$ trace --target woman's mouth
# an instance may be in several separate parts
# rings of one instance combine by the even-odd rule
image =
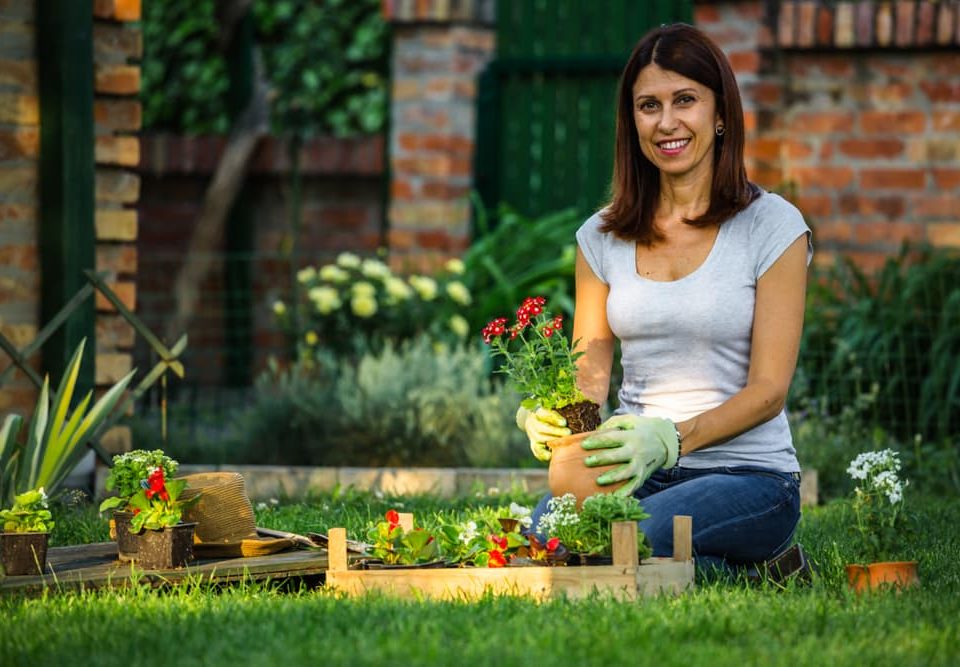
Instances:
[[[689,138],[684,139],[679,139],[660,142],[657,145],[662,154],[668,156],[674,156],[680,154],[690,142]]]

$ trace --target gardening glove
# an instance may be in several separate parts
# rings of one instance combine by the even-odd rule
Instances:
[[[629,496],[646,481],[657,468],[672,468],[678,462],[680,446],[678,435],[674,422],[663,418],[628,415],[618,415],[601,424],[598,433],[584,440],[580,445],[586,450],[601,450],[583,460],[586,466],[591,467],[622,463],[623,465],[599,476],[596,481],[600,486],[628,480],[625,484],[613,493],[622,496]]]
[[[566,425],[566,421],[560,414],[555,411],[539,407],[533,412],[521,405],[516,414],[516,425],[526,433],[529,440],[532,453],[539,461],[549,461],[552,454],[551,450],[546,446],[547,441],[570,435],[571,431]]]

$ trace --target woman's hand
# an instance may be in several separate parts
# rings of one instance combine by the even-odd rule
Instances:
[[[551,450],[545,445],[548,441],[558,438],[567,436],[571,434],[571,430],[566,427],[566,421],[558,412],[539,407],[533,412],[521,405],[516,414],[516,425],[527,434],[533,455],[540,461],[549,461],[552,455]]]
[[[615,492],[618,496],[629,496],[638,488],[660,467],[670,468],[677,464],[680,448],[675,425],[669,419],[628,415],[618,415],[608,420],[601,425],[598,433],[584,440],[580,445],[586,450],[601,450],[585,459],[584,464],[590,467],[622,463],[620,467],[599,476],[596,481],[601,486],[626,480],[630,480]]]

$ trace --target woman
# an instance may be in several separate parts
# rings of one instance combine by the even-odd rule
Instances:
[[[790,544],[799,516],[799,468],[783,408],[797,359],[803,316],[807,267],[812,255],[810,232],[799,211],[785,200],[748,182],[743,162],[744,120],[735,78],[723,53],[702,33],[689,25],[677,24],[654,29],[639,42],[625,67],[619,89],[612,201],[577,231],[576,302],[573,336],[585,353],[578,362],[578,383],[584,394],[601,405],[606,401],[616,338],[621,341],[623,374],[617,414],[581,445],[597,452],[586,459],[586,465],[623,464],[597,479],[601,485],[628,480],[617,492],[636,494],[651,517],[640,524],[658,556],[672,552],[672,515],[692,515],[697,563],[728,566],[758,563],[781,553]],[[558,413],[542,410],[517,415],[539,458],[549,457],[546,441],[570,433]]]

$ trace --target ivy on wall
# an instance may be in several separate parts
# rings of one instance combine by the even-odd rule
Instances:
[[[306,136],[329,134],[340,136],[381,131],[386,117],[387,26],[380,12],[380,0],[255,0],[252,9],[256,40],[272,91],[271,120],[274,133]],[[195,134],[228,132],[230,125],[227,64],[216,46],[219,33],[214,0],[168,0],[144,4],[143,28],[144,42],[142,97],[145,128]]]

